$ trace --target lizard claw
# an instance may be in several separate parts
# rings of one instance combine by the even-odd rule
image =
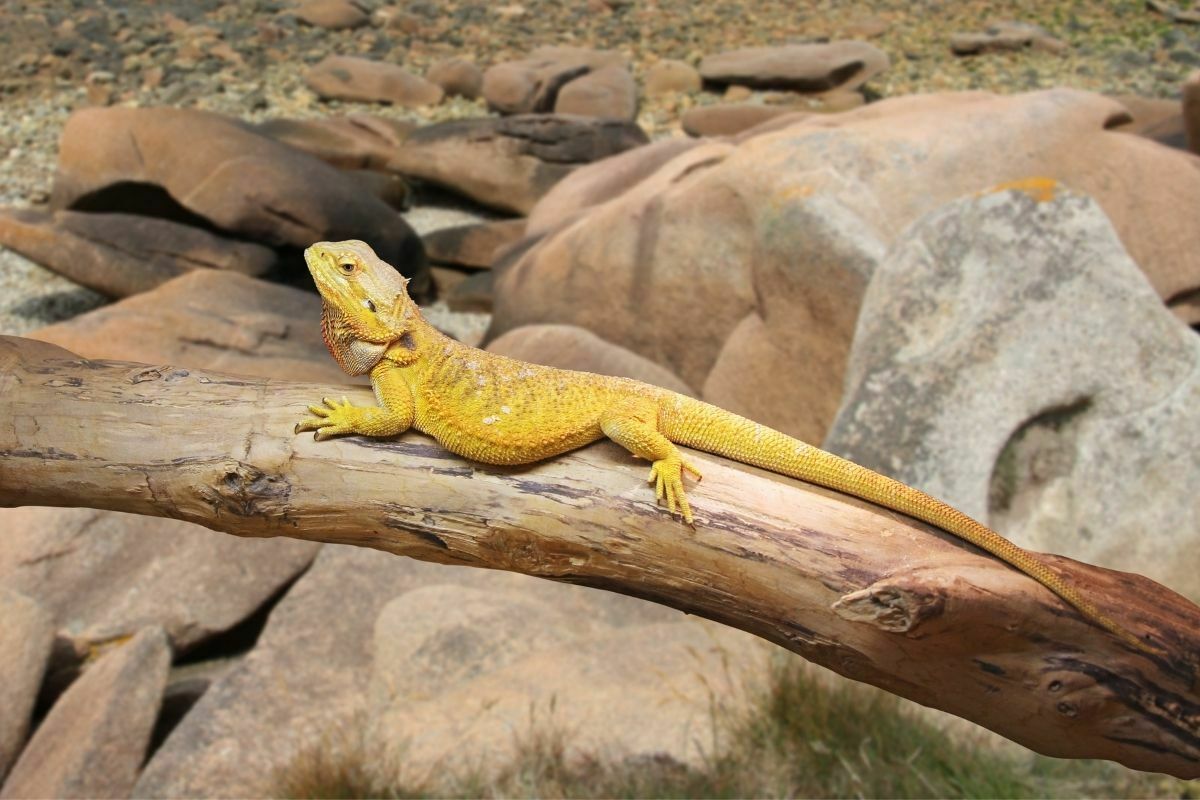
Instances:
[[[685,469],[699,478],[700,472],[676,455],[653,462],[648,481],[655,483],[656,500],[661,501],[665,498],[669,512],[673,517],[678,510],[686,524],[694,525],[693,516],[683,488],[682,474]]]
[[[312,416],[301,419],[294,427],[294,434],[310,430],[315,431],[314,439],[319,441],[354,432],[354,422],[359,418],[359,410],[354,407],[344,395],[340,404],[328,397],[322,398],[323,405],[308,406],[308,410]]]

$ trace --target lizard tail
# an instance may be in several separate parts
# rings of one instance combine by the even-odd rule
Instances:
[[[1035,556],[959,510],[915,488],[745,418],[691,398],[679,396],[662,403],[659,420],[661,432],[673,442],[839,491],[902,513],[938,527],[991,554],[1041,583],[1082,615],[1139,651],[1156,654],[1157,650],[1115,622]]]

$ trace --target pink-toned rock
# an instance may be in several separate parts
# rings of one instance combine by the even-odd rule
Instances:
[[[1182,107],[1181,103],[1175,101],[1131,95],[1118,95],[1113,97],[1129,112],[1130,119],[1113,125],[1110,129],[1131,133],[1151,139],[1167,146],[1188,150]]]
[[[959,33],[951,37],[950,46],[953,53],[960,56],[999,52],[1016,51],[1031,49],[1049,53],[1062,54],[1069,50],[1069,46],[1063,41],[1052,36],[1043,28],[1035,24],[1011,21],[1000,21],[989,26],[981,33]]]
[[[295,12],[298,19],[310,25],[331,30],[341,30],[361,27],[370,23],[370,18],[360,6],[347,0],[307,0],[298,7]]]
[[[425,76],[427,80],[441,87],[447,96],[459,96],[469,99],[477,98],[482,95],[483,74],[474,63],[466,59],[456,57],[437,62],[430,67]]]
[[[567,83],[560,89],[555,105],[555,113],[594,117],[633,120],[637,117],[638,100],[636,83],[629,71],[622,67],[608,67],[592,71]]]
[[[536,205],[530,213],[525,232],[527,236],[540,236],[580,213],[583,209],[612,199],[650,175],[676,156],[701,144],[693,139],[670,137],[623,152],[579,168],[556,184]]]
[[[695,392],[676,376],[656,363],[609,342],[582,328],[568,325],[531,325],[513,329],[488,344],[488,350],[511,358],[558,368],[585,371],[599,374],[630,378],[694,397]]]
[[[457,284],[445,299],[450,311],[472,313],[488,313],[492,311],[494,296],[494,273],[489,270],[476,272]]]
[[[694,137],[734,135],[755,127],[766,121],[797,112],[795,108],[784,106],[766,105],[746,103],[724,104],[694,107],[685,112],[681,119],[681,125],[685,133]]]
[[[686,93],[698,92],[701,88],[702,82],[700,74],[696,68],[686,62],[672,59],[664,59],[647,68],[644,78],[644,90],[647,96],[655,97],[675,92]]]
[[[512,244],[523,236],[526,223],[524,219],[511,219],[442,228],[425,235],[423,241],[429,258],[433,263],[457,265],[479,269],[489,269],[492,265],[493,257],[498,249]]]
[[[195,269],[223,269],[254,276],[266,273],[276,262],[276,252],[260,245],[223,238],[202,229],[154,218],[127,214],[92,214],[69,211],[48,212],[31,209],[0,209],[0,244],[11,249],[56,272],[110,297],[122,297],[143,292]]]
[[[551,115],[523,115],[504,118],[485,118],[451,121],[420,128],[408,136],[392,167],[405,175],[440,185],[500,210],[525,215],[551,187],[579,165],[592,162],[645,143],[648,139],[641,129],[630,122]]]
[[[147,628],[101,657],[59,698],[26,747],[0,791],[0,798],[128,798],[142,765],[157,715],[171,660],[171,649],[161,629]]]
[[[31,717],[53,643],[55,630],[52,616],[29,597],[7,588],[1,588],[0,593],[0,672],[0,707],[5,710],[0,716],[0,785],[25,743]]]
[[[118,107],[77,111],[69,118],[63,131],[51,205],[93,211],[144,211],[187,219],[199,217],[217,227],[269,245],[305,247],[319,240],[361,239],[370,243],[383,259],[414,279],[410,289],[420,296],[429,286],[420,240],[394,210],[327,163],[254,132],[240,122],[216,114],[189,109]]]
[[[755,47],[729,51],[709,56],[702,60],[699,71],[704,80],[721,85],[733,84],[761,89],[786,89],[804,92],[827,91],[836,88],[852,89],[860,86],[875,75],[887,69],[890,63],[886,53],[869,44],[855,41],[840,41],[823,44],[803,44],[774,47]]]
[[[358,57],[330,55],[307,71],[304,79],[307,86],[323,98],[367,102],[385,103],[405,107],[416,107],[436,105],[443,99],[444,93],[441,87],[396,65]]]
[[[609,67],[628,68],[627,60],[618,53],[567,46],[539,47],[524,59],[496,64],[483,73],[482,93],[491,108],[504,114],[518,114],[548,112],[554,109],[559,91],[565,84],[589,72]]]
[[[355,170],[386,170],[405,137],[418,126],[414,123],[366,114],[352,114],[344,117],[305,119],[275,118],[260,123],[254,128],[258,133],[303,151],[339,168]]]
[[[1200,204],[1200,176],[1189,156],[1108,128],[1128,114],[1109,98],[1068,89],[1004,97],[980,93],[896,98],[835,115],[816,115],[736,144],[705,143],[675,158],[614,200],[596,206],[547,233],[498,274],[492,335],[535,323],[575,324],[668,368],[690,385],[723,391],[722,403],[813,440],[824,411],[807,421],[794,413],[795,405],[821,409],[841,392],[840,372],[865,283],[882,253],[906,225],[950,199],[1011,183],[1052,177],[1097,199],[1161,298],[1182,298],[1200,290],[1200,266],[1184,254],[1200,252],[1200,230],[1184,221],[1178,209]],[[792,388],[776,397],[761,384],[748,381],[742,362],[770,356],[765,344],[793,359],[794,369],[784,369],[785,359],[772,357],[769,379]],[[670,319],[674,328],[690,331],[687,341],[645,325],[645,319]]]

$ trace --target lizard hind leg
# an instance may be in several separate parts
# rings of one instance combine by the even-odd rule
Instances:
[[[698,469],[683,458],[678,448],[658,430],[658,409],[652,401],[636,400],[622,403],[611,408],[602,415],[600,425],[604,434],[634,455],[652,462],[648,480],[655,485],[656,499],[666,502],[670,514],[674,515],[678,510],[687,524],[693,524],[693,516],[683,486],[683,471],[688,471],[698,479],[702,477]]]

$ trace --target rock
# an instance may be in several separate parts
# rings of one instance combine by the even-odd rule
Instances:
[[[26,596],[10,589],[0,587],[0,617],[4,622],[0,627],[0,707],[5,711],[0,717],[0,786],[25,743],[31,717],[51,650],[55,629],[51,615],[34,601]]]
[[[446,299],[450,311],[461,312],[490,313],[493,307],[494,287],[494,274],[488,269],[469,276],[455,287]]]
[[[65,798],[128,798],[145,756],[146,749],[157,716],[172,654],[165,635],[160,629],[147,628],[102,656],[59,698],[30,741],[0,791],[0,798],[48,797]]]
[[[322,98],[366,102],[377,102],[412,108],[436,105],[443,99],[444,93],[441,87],[396,65],[350,56],[330,55],[307,71],[304,78],[305,84]]]
[[[510,573],[431,564],[356,547],[327,545],[312,567],[276,607],[254,650],[210,688],[149,762],[133,793],[136,797],[277,796],[276,775],[309,748],[322,745],[339,727],[357,724],[371,709],[370,687],[375,653],[380,646],[374,624],[390,600],[420,587],[438,584],[464,585],[494,596],[519,591],[541,608],[562,608],[572,620],[593,618],[609,625],[638,624],[681,619],[679,612],[596,590],[562,585]],[[429,626],[430,620],[412,620],[414,626]]]
[[[433,263],[456,265],[488,270],[492,265],[493,256],[497,249],[510,245],[522,237],[526,223],[524,218],[470,224],[442,228],[425,235],[422,240],[428,257]]]
[[[1200,155],[1200,70],[1190,74],[1182,86],[1182,111],[1188,149],[1193,153]]]
[[[755,47],[729,51],[705,57],[698,70],[704,80],[720,85],[733,84],[762,89],[785,89],[803,92],[827,91],[835,88],[854,89],[889,67],[887,54],[870,44],[854,41],[839,41],[823,44],[803,44],[774,47]]]
[[[306,247],[314,241],[356,238],[368,241],[381,257],[413,278],[410,290],[421,296],[427,289],[427,271],[418,238],[390,207],[329,165],[250,130],[247,126],[216,114],[191,109],[118,107],[75,111],[64,126],[51,205],[93,211],[136,211],[194,221],[197,216],[221,229],[274,246]]]
[[[472,61],[455,57],[436,62],[428,70],[425,77],[429,81],[441,87],[447,96],[460,96],[472,100],[482,96],[483,74]]]
[[[1053,177],[1096,198],[1160,296],[1177,305],[1200,288],[1200,265],[1183,255],[1200,251],[1200,229],[1186,223],[1178,209],[1200,204],[1200,178],[1190,156],[1107,128],[1111,121],[1128,117],[1123,107],[1108,98],[1068,89],[1005,97],[976,93],[895,98],[836,115],[816,115],[736,143],[705,142],[679,155],[613,200],[588,208],[530,244],[498,274],[491,337],[525,324],[575,324],[671,370],[691,386],[705,388],[720,358],[729,366],[770,354],[746,319],[756,313],[770,334],[772,348],[792,355],[794,367],[774,369],[768,379],[779,388],[747,383],[734,368],[724,374],[722,403],[779,428],[799,424],[796,405],[820,409],[843,391],[835,359],[848,351],[861,294],[877,257],[910,222],[949,200],[1034,176]],[[687,341],[645,321],[658,319],[689,333]],[[725,351],[740,325],[740,349]],[[793,400],[785,407],[769,398],[785,397],[789,386]]]
[[[308,566],[320,545],[312,542],[282,539],[246,539],[217,534],[187,522],[90,509],[24,507],[0,510],[7,539],[0,548],[0,583],[33,598],[52,615],[60,638],[57,668],[69,667],[100,643],[135,634],[141,628],[152,625],[164,629],[176,650],[184,652],[233,627],[262,606],[275,592]]]
[[[439,300],[447,297],[472,274],[473,270],[469,271],[457,268],[443,267],[433,264],[430,269],[437,296]]]
[[[685,112],[681,119],[681,125],[685,133],[693,137],[734,135],[750,129],[766,121],[790,114],[796,113],[796,109],[784,106],[774,106],[746,103],[727,103],[714,105],[694,107]]]
[[[320,331],[321,302],[314,293],[226,272],[203,270],[186,274],[154,290],[33,332],[30,337],[56,344],[82,356],[174,365],[237,374],[316,382],[352,382],[327,353]]]
[[[551,637],[526,630],[513,637],[486,634],[489,618],[501,625],[526,607],[499,598],[491,610],[478,598],[467,612],[451,612],[443,630],[434,628],[414,652],[442,656],[438,661],[413,670],[426,677],[424,688],[406,681],[404,663],[381,666],[381,684],[390,676],[400,682],[400,691],[375,695],[373,736],[419,775],[482,764],[494,767],[513,758],[515,749],[546,737],[563,746],[569,764],[585,757],[636,760],[650,758],[697,766],[712,756],[714,715],[734,710],[745,697],[743,680],[762,671],[770,647],[746,633],[697,620],[637,626],[555,642]],[[467,627],[487,638],[465,646],[488,660],[475,677],[455,663],[461,635],[455,636],[460,616],[468,616]],[[441,690],[425,701],[411,689]],[[403,611],[410,597],[398,599],[392,617]],[[563,630],[543,609],[549,631]],[[451,670],[446,677],[435,666],[448,662]]]
[[[1151,139],[1164,145],[1184,150],[1188,149],[1181,104],[1175,101],[1141,97],[1134,95],[1119,95],[1114,97],[1129,113],[1130,117],[1128,121],[1113,125],[1110,129],[1131,133]]]
[[[539,47],[524,59],[494,65],[483,73],[482,93],[490,108],[503,114],[520,114],[549,112],[554,110],[559,90],[567,83],[591,71],[612,67],[628,69],[628,63],[621,54],[576,47]]]
[[[671,136],[577,168],[551,188],[530,212],[525,232],[527,236],[540,236],[580,213],[586,208],[608,201],[634,186],[676,156],[698,145],[697,141]]]
[[[698,92],[701,88],[702,80],[699,72],[687,62],[665,58],[648,68],[644,77],[644,91],[647,96],[656,97],[676,92],[687,93]]]
[[[1009,21],[1001,21],[991,25],[982,33],[963,33],[952,35],[950,42],[951,51],[956,55],[974,55],[988,53],[1031,49],[1049,53],[1060,54],[1067,52],[1070,48],[1066,43],[1052,36],[1042,27],[1028,23]]]
[[[555,105],[555,113],[592,117],[619,119],[632,121],[636,119],[638,103],[637,86],[630,72],[622,67],[607,67],[592,71],[565,84],[559,91]]]
[[[331,30],[343,30],[361,27],[370,23],[370,18],[359,5],[347,0],[306,0],[295,11],[297,18],[306,24]]]
[[[353,170],[386,170],[405,137],[417,126],[413,123],[399,120],[392,120],[366,114],[353,114],[349,116],[313,119],[296,119],[278,118],[267,120],[255,126],[256,132],[303,151],[336,167]]]
[[[412,207],[414,195],[413,187],[400,175],[370,170],[347,170],[346,174],[354,179],[366,191],[374,195],[394,209],[401,211],[407,211]]]
[[[847,376],[847,396],[825,447],[947,500],[1027,548],[1064,554],[1094,564],[1143,573],[1194,600],[1200,599],[1200,577],[1194,567],[1200,517],[1200,339],[1168,313],[1095,201],[1054,185],[1037,192],[999,191],[953,202],[916,222],[897,242],[879,268],[867,292]]]
[[[0,209],[0,243],[84,286],[111,297],[122,297],[143,292],[195,269],[222,269],[255,276],[265,274],[276,262],[276,254],[268,248],[251,243],[226,239],[201,229],[165,220],[125,214],[93,214],[69,211],[48,212],[31,209]]]
[[[634,379],[690,396],[697,394],[674,374],[655,363],[609,342],[582,328],[568,325],[528,325],[511,330],[493,341],[486,347],[489,351],[515,359],[558,368],[584,371]]]
[[[502,211],[526,215],[540,197],[578,165],[591,162],[645,143],[648,139],[642,130],[630,122],[550,115],[527,115],[504,118],[485,118],[451,121],[420,128],[409,135],[393,166],[401,174],[435,183]]]

